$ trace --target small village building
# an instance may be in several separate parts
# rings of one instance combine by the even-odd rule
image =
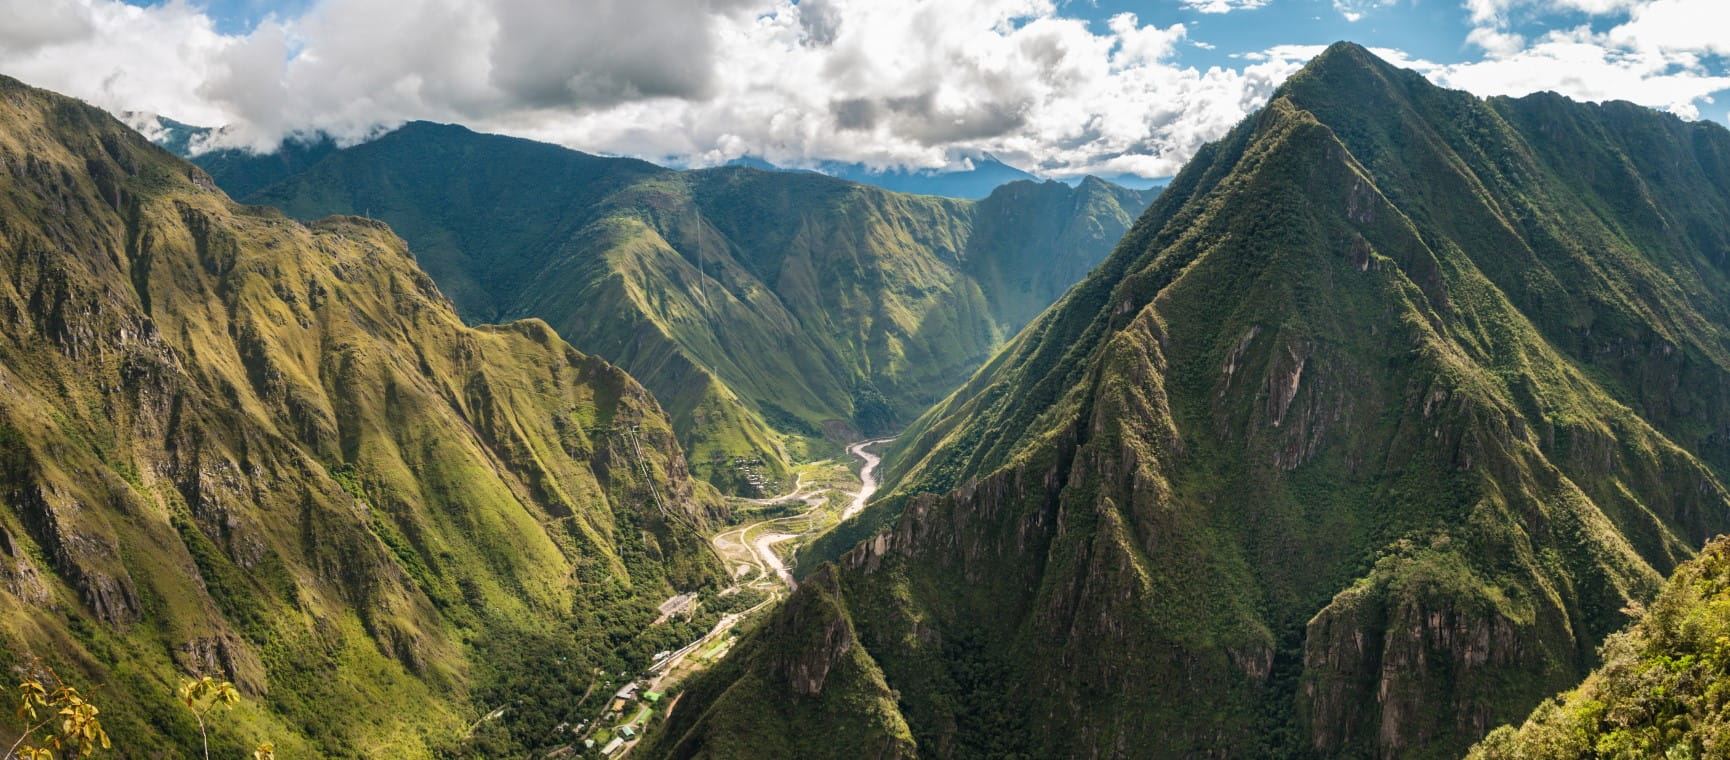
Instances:
[[[626,725],[619,728],[619,735],[628,739],[632,739],[636,738],[637,733],[634,727],[630,725]]]
[[[644,693],[642,696],[643,700],[651,704],[657,704],[662,698],[664,693],[656,691],[650,691]]]
[[[617,752],[624,744],[623,738],[614,738],[601,749],[602,756],[610,756]]]
[[[621,700],[629,700],[635,698],[639,685],[634,681],[626,684],[619,689],[615,694],[615,698]]]

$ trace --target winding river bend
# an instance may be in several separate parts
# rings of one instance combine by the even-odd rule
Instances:
[[[764,578],[773,578],[790,591],[797,586],[796,581],[774,547],[782,542],[807,537],[810,515],[824,508],[830,493],[842,489],[820,485],[807,486],[802,475],[790,493],[775,497],[746,500],[752,503],[768,505],[803,500],[809,509],[798,515],[771,518],[725,531],[713,537],[712,542],[737,582],[753,584]],[[867,449],[894,439],[885,438],[857,442],[847,447],[847,452],[861,461],[859,490],[850,493],[851,499],[839,515],[841,522],[850,519],[862,510],[879,488],[878,469],[882,458]]]
[[[722,616],[710,631],[693,642],[663,656],[647,669],[647,691],[663,691],[683,680],[693,669],[683,666],[690,655],[727,637],[735,626],[766,609],[798,587],[796,581],[775,549],[775,545],[812,535],[812,515],[826,509],[831,492],[848,493],[841,488],[820,483],[807,486],[803,475],[795,481],[791,492],[776,497],[743,500],[764,506],[803,500],[808,510],[796,515],[770,518],[727,530],[713,536],[711,542],[734,580],[724,596],[747,586],[769,592],[769,596],[748,609]],[[857,442],[846,447],[847,452],[861,461],[860,486],[840,515],[842,522],[861,512],[880,486],[877,472],[882,457],[866,449],[894,440],[887,438]],[[689,592],[671,597],[661,605],[661,622],[686,609],[697,597]],[[603,710],[584,737],[620,718]],[[631,753],[641,739],[632,739],[620,747],[615,758]],[[678,704],[677,696],[665,707],[669,713]]]
[[[849,519],[862,510],[878,488],[876,470],[881,463],[881,456],[865,451],[867,447],[890,442],[894,438],[885,438],[859,442],[848,447],[847,451],[862,461],[860,490],[856,492],[853,499],[840,516],[842,521]]]

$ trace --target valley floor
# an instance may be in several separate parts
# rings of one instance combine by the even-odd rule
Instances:
[[[878,439],[852,443],[846,450],[861,462],[857,475],[847,463],[828,460],[798,466],[793,490],[785,495],[761,499],[734,499],[733,512],[743,523],[711,536],[712,545],[727,567],[734,584],[719,593],[719,599],[744,593],[763,598],[743,610],[723,615],[706,634],[682,648],[664,654],[647,670],[645,683],[632,682],[630,695],[607,701],[598,715],[576,735],[574,742],[548,756],[578,757],[599,752],[612,759],[628,754],[650,728],[651,718],[669,716],[679,703],[676,695],[662,706],[660,697],[726,655],[737,638],[737,626],[761,615],[787,596],[798,585],[783,558],[860,511],[877,491],[880,457],[867,450],[893,439]],[[686,613],[695,597],[681,593],[662,604],[663,619]]]

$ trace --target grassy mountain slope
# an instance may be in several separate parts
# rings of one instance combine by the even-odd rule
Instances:
[[[822,687],[899,712],[923,757],[1450,756],[1584,674],[1630,602],[1651,597],[1663,576],[1730,523],[1722,431],[1730,428],[1728,337],[1730,132],[1624,105],[1577,105],[1552,96],[1486,101],[1441,89],[1341,43],[1287,82],[1267,107],[1196,157],[1098,269],[904,435],[891,453],[889,492],[859,523],[882,528],[839,557],[836,614],[858,632],[845,651],[880,668],[886,689],[869,679],[833,679]],[[699,686],[656,750],[673,757],[737,757],[709,726],[755,719],[790,733],[822,734],[826,725],[792,722],[805,696],[762,659],[734,666],[766,687]],[[780,658],[832,657],[820,647]]]
[[[282,756],[415,757],[454,747],[475,717],[508,699],[571,700],[557,688],[665,645],[659,640],[632,647],[666,595],[712,582],[721,571],[698,532],[717,500],[709,486],[694,484],[666,417],[643,388],[617,367],[574,351],[540,321],[467,328],[396,236],[380,222],[334,217],[310,225],[228,200],[202,171],[165,153],[95,108],[0,77],[0,500],[0,666],[10,678],[46,663],[94,695],[126,757],[182,756],[197,744],[197,727],[170,695],[180,674],[211,674],[239,684],[248,703],[217,726],[216,755],[237,757],[259,740],[273,740]],[[522,707],[488,728],[494,748],[538,746],[560,716]],[[537,672],[534,682],[513,681],[511,667]]]
[[[388,221],[412,243],[423,264],[471,321],[542,317],[576,346],[620,364],[655,392],[665,406],[698,471],[716,483],[736,487],[733,457],[761,457],[770,478],[784,478],[788,460],[823,442],[894,430],[962,381],[1004,340],[1095,265],[1152,196],[1094,180],[1073,189],[1057,183],[1015,183],[978,202],[899,194],[818,175],[733,168],[680,172],[633,160],[597,157],[525,140],[476,134],[458,127],[415,123],[374,141],[330,155],[310,170],[252,197],[298,216],[366,212]]]
[[[286,139],[280,144],[275,152],[268,154],[252,154],[240,149],[226,148],[204,152],[195,157],[194,162],[214,177],[222,177],[219,186],[234,197],[244,198],[309,168],[340,148],[330,136],[320,134],[314,137]]]
[[[225,148],[201,151],[193,158],[193,150],[218,130],[191,125],[157,115],[129,112],[121,115],[123,121],[139,130],[157,144],[178,156],[190,157],[211,176],[218,179],[219,186],[233,197],[242,198],[306,169],[338,149],[336,141],[328,135],[321,133],[291,136],[281,141],[271,153],[254,153],[243,149]]]
[[[1718,539],[1693,560],[1679,567],[1650,605],[1636,610],[1639,616],[1629,629],[1611,636],[1601,651],[1603,663],[1577,688],[1539,706],[1522,725],[1500,727],[1475,748],[1469,757],[1485,760],[1592,757],[1631,758],[1682,757],[1723,757],[1730,753],[1730,716],[1726,709],[1730,686],[1730,540]]]

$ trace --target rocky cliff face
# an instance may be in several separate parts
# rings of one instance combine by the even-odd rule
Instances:
[[[723,486],[740,486],[735,458],[761,457],[763,475],[784,480],[790,457],[834,450],[833,442],[896,430],[965,379],[994,349],[1095,266],[1153,196],[1093,179],[1074,188],[1058,183],[1016,182],[977,202],[896,193],[815,174],[728,168],[683,172],[446,126],[416,123],[367,144],[335,153],[307,171],[251,197],[303,216],[373,212],[390,221],[415,247],[429,271],[470,319],[542,317],[576,346],[623,366],[657,394],[701,476]]]
[[[1443,90],[1342,43],[1292,78],[1263,111],[1196,157],[1098,269],[898,441],[889,459],[891,492],[862,517],[883,529],[838,557],[839,588],[863,649],[880,667],[923,757],[1450,756],[1583,673],[1631,601],[1650,598],[1663,575],[1730,524],[1717,432],[1730,410],[1717,396],[1730,377],[1730,273],[1721,257],[1730,203],[1730,132],[1646,111],[1535,98],[1485,101]],[[703,746],[703,723],[739,713],[785,722],[785,692],[693,703],[681,746]],[[1673,385],[1683,375],[1705,380],[1697,391]],[[1580,141],[1551,134],[1563,123]]]
[[[1635,621],[1608,639],[1601,651],[1602,664],[1576,688],[1540,704],[1522,724],[1505,726],[1494,731],[1468,755],[1474,760],[1500,760],[1517,758],[1611,756],[1640,757],[1718,757],[1730,752],[1730,727],[1727,723],[1723,685],[1730,669],[1730,541],[1720,538],[1674,573],[1651,604],[1633,608]]]
[[[694,485],[666,417],[646,391],[620,369],[571,349],[541,322],[469,329],[383,223],[342,217],[304,225],[268,209],[235,205],[198,168],[173,158],[94,108],[0,77],[0,500],[0,666],[30,668],[38,657],[81,685],[98,684],[109,729],[137,754],[176,753],[193,728],[167,697],[178,674],[206,674],[234,680],[255,703],[217,736],[219,749],[270,738],[286,754],[417,756],[457,737],[469,718],[468,693],[490,667],[473,659],[470,644],[514,630],[545,630],[604,605],[645,605],[719,573],[697,530],[712,514],[712,491]]]

